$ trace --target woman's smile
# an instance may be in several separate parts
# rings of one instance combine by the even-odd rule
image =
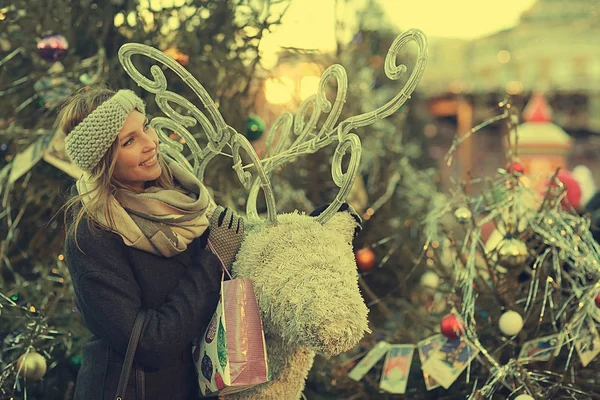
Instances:
[[[140,164],[140,166],[145,167],[151,167],[157,164],[157,154],[155,153],[154,155],[147,160]]]

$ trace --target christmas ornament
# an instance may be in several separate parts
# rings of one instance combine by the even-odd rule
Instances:
[[[175,47],[169,47],[169,48],[163,51],[163,53],[164,53],[172,58],[182,65],[186,67],[189,63],[189,56],[186,54],[182,52]]]
[[[471,220],[472,214],[470,210],[466,207],[461,207],[456,210],[455,210],[454,214],[457,219],[459,223],[464,224]]]
[[[253,141],[257,140],[261,137],[265,130],[266,126],[265,122],[259,117],[255,115],[250,115],[247,121],[246,131],[246,135],[249,141]]]
[[[514,400],[536,400],[531,396],[526,394],[522,394],[514,398]]]
[[[507,238],[502,241],[499,246],[498,251],[498,262],[503,266],[509,268],[515,268],[523,265],[527,258],[528,252],[526,244],[522,241],[518,239],[512,238]]]
[[[596,306],[600,308],[600,292],[595,298],[595,302]]]
[[[44,357],[35,351],[31,351],[27,353],[22,355],[17,361],[17,370],[20,371],[20,375],[29,381],[37,381],[41,379],[46,373],[47,367],[46,361]]]
[[[59,34],[52,34],[43,36],[37,44],[38,55],[46,61],[53,62],[60,61],[64,59],[67,53],[69,46],[68,42],[64,36]]]
[[[500,331],[507,336],[513,336],[519,333],[523,327],[523,320],[522,316],[518,313],[512,310],[504,313],[501,316],[498,323]]]
[[[519,162],[513,162],[510,167],[509,170],[509,172],[515,172],[520,174],[524,174],[525,169],[523,164]]]
[[[448,314],[441,320],[440,327],[441,333],[447,338],[452,340],[456,340],[461,336],[464,331],[464,325],[462,321],[454,314]]]
[[[423,286],[427,288],[435,289],[438,287],[440,279],[438,275],[434,272],[430,271],[427,271],[421,276],[420,283]]]
[[[362,248],[355,253],[356,262],[359,269],[364,272],[370,270],[374,267],[375,263],[375,254],[372,249],[368,248]]]
[[[78,354],[74,354],[74,355],[70,357],[70,367],[73,372],[76,373],[80,370],[82,363],[82,355]]]

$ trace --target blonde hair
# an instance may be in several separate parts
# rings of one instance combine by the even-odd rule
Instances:
[[[110,205],[110,199],[115,193],[117,189],[131,189],[117,181],[113,175],[120,147],[118,137],[98,163],[90,172],[91,189],[86,193],[79,193],[71,197],[61,209],[65,209],[64,220],[67,231],[67,238],[73,238],[77,246],[81,250],[77,241],[77,230],[82,220],[86,218],[89,227],[92,232],[99,229],[113,231],[115,224]],[[82,89],[76,93],[64,103],[58,115],[58,127],[66,136],[86,117],[101,104],[114,96],[116,92],[102,86],[95,86]],[[175,189],[172,173],[163,157],[158,157],[158,162],[161,167],[162,173],[152,184],[165,189]],[[101,212],[105,215],[108,226],[101,223],[97,217]],[[82,202],[85,196],[90,196],[90,201]]]

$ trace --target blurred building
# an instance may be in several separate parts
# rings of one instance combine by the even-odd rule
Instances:
[[[574,149],[581,148],[582,142],[586,148],[586,157],[593,168],[600,160],[600,151],[590,153],[590,147],[600,149],[595,137],[600,134],[600,53],[597,49],[597,41],[600,37],[600,0],[538,0],[532,7],[521,15],[519,23],[514,27],[473,41],[439,38],[430,38],[428,67],[419,88],[427,98],[427,107],[438,121],[430,131],[433,137],[433,147],[442,147],[437,152],[442,153],[450,144],[451,136],[466,126],[470,127],[500,112],[497,105],[507,94],[511,95],[513,104],[522,109],[534,92],[543,93],[553,111],[553,121],[575,138]],[[501,134],[503,126],[489,128],[476,136],[461,155],[458,168],[463,176],[468,172],[483,175],[493,171],[501,160]],[[584,162],[576,155],[570,158],[572,163]]]
[[[409,105],[425,120],[429,120],[422,134],[428,139],[428,152],[439,161],[441,181],[447,183],[451,177],[465,179],[472,177],[493,175],[497,168],[505,165],[502,138],[506,125],[498,123],[483,130],[461,145],[450,168],[444,158],[456,134],[465,132],[481,122],[500,113],[498,103],[510,94],[513,106],[523,110],[534,93],[542,93],[551,110],[552,121],[573,137],[572,149],[566,158],[567,168],[586,163],[594,172],[600,187],[600,52],[596,49],[600,34],[600,0],[539,0],[523,14],[515,27],[473,40],[450,38],[428,38],[428,60],[425,73]],[[280,52],[278,61],[254,99],[255,111],[264,118],[267,128],[282,111],[296,111],[299,104],[307,95],[315,92],[318,78],[325,68],[333,62],[331,56],[291,49]],[[350,43],[360,57],[353,59],[353,79],[360,79],[360,85],[371,85],[374,89],[387,79],[383,76],[383,56],[398,32],[383,25],[375,30],[361,29]],[[401,57],[409,68],[414,63],[408,50],[406,57]],[[263,138],[254,143],[261,151]],[[356,71],[373,71],[365,77]],[[359,20],[365,19],[366,15],[358,15]]]

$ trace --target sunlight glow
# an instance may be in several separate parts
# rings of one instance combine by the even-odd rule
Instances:
[[[295,91],[295,86],[294,82],[291,78],[283,76],[285,77],[271,78],[267,79],[265,83],[265,95],[268,102],[272,104],[285,104],[290,102]]]
[[[319,86],[320,78],[319,76],[305,76],[301,79],[300,86],[300,99],[303,101],[311,95],[316,94]]]
[[[380,4],[391,26],[398,30],[398,34],[403,30],[414,28],[420,29],[429,37],[452,37],[466,39],[472,39],[491,34],[500,30],[512,27],[518,23],[520,15],[534,4],[536,0],[504,0],[500,2],[493,2],[477,0],[456,0],[451,2],[444,0],[422,0],[418,1],[380,0]],[[273,32],[265,35],[265,40],[273,40],[279,46],[331,51],[335,49],[336,43],[335,21],[336,17],[335,0],[292,0],[291,5],[285,15],[280,26],[274,28]],[[338,19],[342,21],[346,32],[338,32],[345,41],[352,38],[347,36],[356,30],[358,23],[358,11],[368,2],[365,0],[346,1],[343,7],[338,7]]]

